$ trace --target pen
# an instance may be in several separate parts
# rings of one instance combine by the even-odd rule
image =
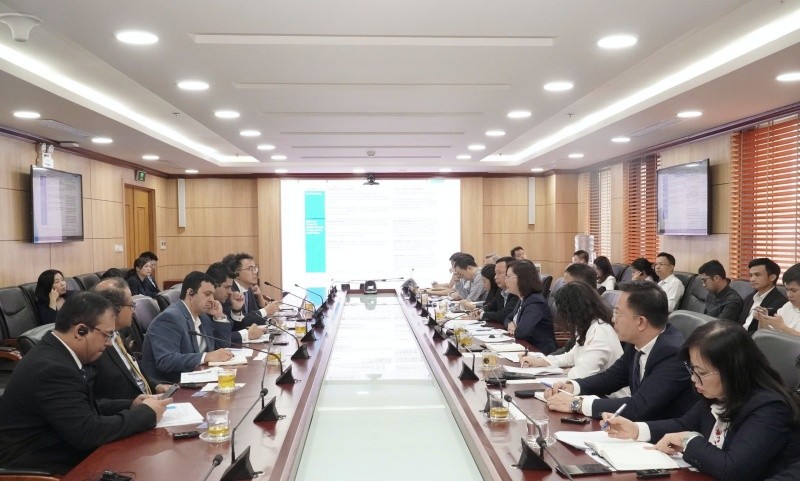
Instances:
[[[553,388],[553,384],[545,381],[540,381],[541,384],[547,387],[552,388]],[[574,397],[574,394],[565,390],[561,389],[557,389],[559,392],[564,393],[570,396]]]
[[[623,404],[614,412],[610,418],[601,422],[601,430],[605,430],[609,427],[610,423],[608,421],[613,418],[616,417],[626,408],[627,404]]]

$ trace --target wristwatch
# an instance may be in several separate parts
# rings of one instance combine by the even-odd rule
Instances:
[[[571,402],[570,407],[571,411],[574,413],[578,414],[582,414],[582,406],[583,398],[581,397],[575,397],[573,401]]]

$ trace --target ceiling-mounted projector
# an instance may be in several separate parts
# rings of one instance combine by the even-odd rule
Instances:
[[[376,182],[374,174],[370,174],[367,174],[367,182],[366,182],[362,185],[381,185],[377,182]]]

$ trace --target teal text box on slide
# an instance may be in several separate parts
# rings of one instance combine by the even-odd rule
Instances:
[[[319,191],[306,191],[304,200],[305,210],[305,243],[306,273],[322,273],[326,272],[326,247],[325,224],[325,192]]]

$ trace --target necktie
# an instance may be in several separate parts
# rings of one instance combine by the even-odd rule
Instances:
[[[138,366],[125,347],[123,342],[121,336],[117,335],[115,337],[115,342],[123,355],[129,364],[131,373],[134,379],[145,394],[152,394],[152,391],[147,381],[139,369]]]
[[[79,370],[86,383],[87,393],[88,400],[94,409],[99,412],[95,399],[92,386],[89,379],[90,377],[85,367],[79,368]]]
[[[631,394],[635,393],[641,385],[641,371],[640,362],[643,352],[638,350],[634,358],[634,362],[632,372],[633,372],[631,382]]]

